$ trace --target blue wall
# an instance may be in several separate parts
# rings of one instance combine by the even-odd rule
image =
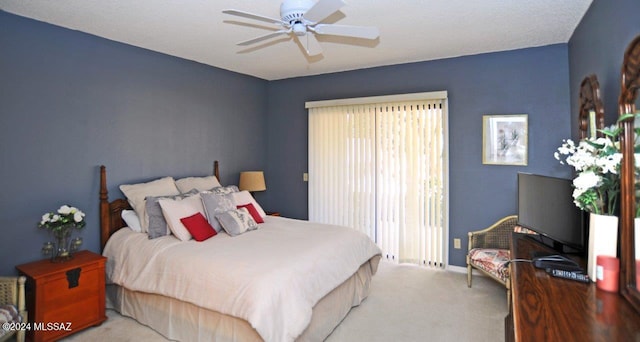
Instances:
[[[616,122],[618,115],[618,108],[617,103],[620,92],[620,69],[622,64],[624,52],[631,41],[640,34],[640,20],[637,16],[640,12],[640,0],[618,0],[614,1],[600,0],[594,0],[590,8],[575,31],[569,43],[570,79],[572,107],[572,113],[577,113],[571,117],[574,136],[578,136],[579,87],[583,79],[590,74],[595,74],[598,78],[605,109],[605,124],[609,125]]]
[[[127,182],[143,181],[165,175],[186,176],[211,174],[213,160],[220,159],[222,183],[237,183],[239,170],[264,168],[265,154],[264,150],[268,82],[262,80],[99,38],[78,32],[27,19],[0,11],[0,172],[2,183],[0,214],[0,274],[12,274],[16,264],[41,259],[40,247],[50,236],[36,227],[44,212],[56,210],[62,204],[74,205],[86,212],[88,224],[82,233],[85,248],[99,251],[98,166],[106,165],[111,198],[122,196],[116,185]]]
[[[466,232],[487,226],[502,216],[516,212],[516,172],[521,171],[570,178],[572,170],[557,163],[552,155],[563,139],[578,135],[578,111],[579,85],[585,76],[595,73],[600,81],[607,125],[614,123],[618,115],[617,102],[620,85],[620,69],[624,51],[632,39],[640,34],[640,22],[635,14],[640,12],[640,0],[595,0],[567,44],[386,67],[271,82],[269,88],[268,159],[276,162],[268,164],[270,187],[268,193],[269,203],[287,216],[307,218],[307,187],[301,178],[307,167],[307,114],[303,107],[304,101],[444,90],[449,92],[450,118],[450,208],[449,263],[463,267],[466,248]],[[481,115],[486,114],[503,114],[508,113],[529,113],[529,165],[525,167],[489,166],[481,164]],[[453,249],[453,238],[462,238],[462,250]],[[287,129],[288,135],[279,134]]]
[[[270,205],[288,217],[307,218],[307,183],[302,181],[302,174],[307,171],[307,112],[304,107],[304,101],[447,90],[449,98],[450,205],[449,263],[460,266],[465,264],[467,232],[487,227],[501,217],[516,213],[516,175],[518,171],[568,177],[571,170],[560,165],[553,157],[553,153],[563,139],[570,135],[570,113],[568,59],[567,44],[551,46],[376,68],[270,82],[268,101],[268,197]],[[482,114],[523,114],[529,114],[529,165],[525,167],[483,165],[481,156],[482,128]],[[452,238],[462,238],[462,249],[453,249]]]
[[[240,170],[263,168],[266,172],[268,190],[258,196],[265,209],[278,210],[290,217],[307,218],[307,184],[302,181],[302,173],[307,171],[307,116],[304,101],[444,90],[449,91],[450,155],[450,240],[461,237],[464,249],[454,250],[450,243],[449,263],[463,266],[467,232],[489,225],[498,218],[515,212],[516,172],[521,171],[568,177],[571,171],[557,163],[551,155],[564,137],[577,134],[577,94],[580,81],[591,72],[600,78],[608,123],[615,122],[620,68],[624,48],[640,31],[640,22],[628,14],[640,12],[638,0],[595,0],[569,43],[542,47],[269,82],[88,35],[0,12],[0,174],[4,182],[0,212],[0,274],[11,274],[16,264],[39,259],[40,245],[51,237],[35,227],[41,215],[67,202],[87,212],[88,224],[83,233],[86,248],[98,251],[98,165],[107,164],[111,196],[121,196],[115,184],[153,179],[165,175],[181,176],[209,174],[213,159],[221,160],[223,183],[235,183]],[[482,165],[481,160],[482,114],[529,113],[529,165],[525,167]]]

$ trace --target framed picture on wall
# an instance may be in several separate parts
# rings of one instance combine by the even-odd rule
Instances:
[[[508,165],[527,165],[528,149],[528,114],[515,114],[513,115],[483,115],[483,143],[482,158],[483,164]]]

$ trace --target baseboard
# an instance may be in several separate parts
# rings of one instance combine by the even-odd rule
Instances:
[[[446,271],[450,271],[452,272],[466,274],[467,272],[467,267],[465,266],[460,266],[448,265],[443,269]],[[476,276],[486,276],[480,272],[475,271],[473,275]],[[382,259],[382,262],[386,262],[393,263],[397,265],[399,264],[394,262]],[[420,265],[410,264],[402,264],[412,266],[421,267]]]
[[[445,269],[447,271],[451,271],[451,272],[467,274],[467,267],[457,266],[448,265]],[[474,277],[487,277],[487,275],[486,275],[481,272],[479,272],[476,270],[473,274]]]
[[[458,273],[467,273],[467,269],[466,267],[449,265],[446,268],[447,271],[450,271]]]

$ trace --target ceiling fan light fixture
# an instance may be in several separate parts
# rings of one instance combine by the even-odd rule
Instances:
[[[311,0],[286,0],[281,3],[280,9],[280,13],[282,21],[290,23],[292,25],[296,22],[303,20],[303,16],[315,3]]]
[[[325,19],[345,5],[343,0],[290,0],[283,0],[280,7],[281,19],[276,19],[235,9],[224,10],[223,13],[280,25],[281,29],[259,37],[237,43],[237,45],[244,46],[257,43],[286,34],[293,33],[293,37],[303,46],[307,56],[313,56],[322,54],[322,49],[315,35],[328,35],[368,39],[376,39],[379,35],[378,29],[373,27],[356,26],[320,23]],[[302,37],[306,38],[303,42]]]
[[[301,22],[297,22],[292,25],[292,30],[294,34],[298,36],[302,36],[306,35],[307,30],[307,26],[301,23]]]

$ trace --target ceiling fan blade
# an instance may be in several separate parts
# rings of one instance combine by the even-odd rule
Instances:
[[[322,49],[319,43],[312,32],[308,32],[303,36],[293,35],[300,43],[308,56],[313,56],[317,55],[322,54]]]
[[[286,23],[279,19],[272,18],[247,12],[231,9],[227,9],[229,10],[224,10],[222,11],[223,13],[242,17],[252,19],[258,20],[271,23],[285,25]]]
[[[346,5],[342,0],[319,0],[316,4],[307,11],[303,16],[306,20],[312,23],[317,23],[321,21],[340,9],[341,8]]]
[[[351,26],[347,25],[323,24],[319,24],[312,27],[308,27],[318,34],[332,35],[352,37],[358,38],[369,39],[375,39],[379,37],[379,31],[377,27]]]
[[[261,41],[276,37],[290,32],[290,30],[281,30],[261,36],[248,40],[237,43],[237,45],[244,46],[250,45]]]

